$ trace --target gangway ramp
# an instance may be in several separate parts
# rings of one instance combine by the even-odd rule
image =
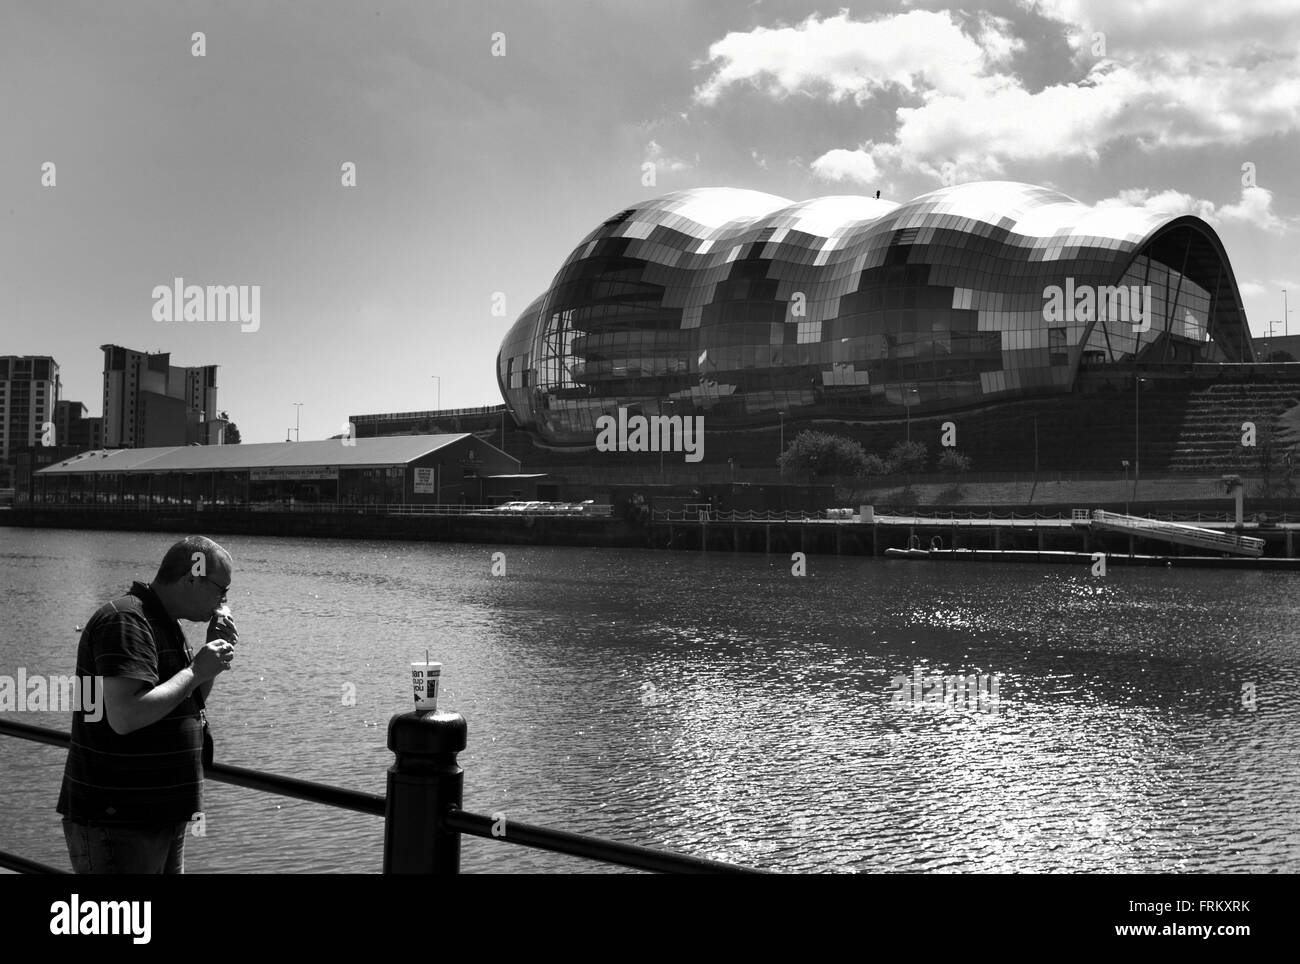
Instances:
[[[1262,556],[1265,543],[1263,539],[1226,533],[1201,527],[1098,510],[1094,510],[1089,521],[1094,529],[1117,532],[1220,552],[1257,557]]]

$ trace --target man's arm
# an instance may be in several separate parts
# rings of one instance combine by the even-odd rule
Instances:
[[[110,727],[120,735],[125,735],[154,723],[166,716],[197,687],[210,689],[215,676],[226,668],[222,658],[225,652],[231,648],[230,643],[214,642],[203,647],[189,666],[179,671],[167,681],[153,687],[146,681],[127,677],[111,676],[104,679],[105,715]]]

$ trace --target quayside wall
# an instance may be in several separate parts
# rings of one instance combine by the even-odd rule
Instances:
[[[620,518],[532,515],[398,515],[173,509],[101,511],[91,507],[23,507],[0,513],[0,526],[204,534],[218,538],[224,535],[267,535],[287,537],[461,542],[491,545],[542,545],[605,548],[644,548],[705,551],[850,555],[883,555],[887,550],[913,547],[1018,552],[1106,553],[1111,556],[1148,556],[1157,561],[1205,556],[1205,552],[1156,540],[1080,529],[1067,519],[1005,518],[1006,511],[984,513],[965,509],[950,518],[877,515],[874,523],[794,517],[744,518],[745,514],[660,512],[631,522]],[[1293,559],[1300,550],[1300,523],[1285,522],[1280,525],[1247,525],[1245,533],[1265,540],[1264,560],[1224,560],[1225,566]]]

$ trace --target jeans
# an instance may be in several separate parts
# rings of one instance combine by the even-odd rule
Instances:
[[[76,823],[66,818],[62,821],[73,871],[79,874],[180,874],[184,872],[184,852],[185,838],[190,824],[186,822],[138,826]]]

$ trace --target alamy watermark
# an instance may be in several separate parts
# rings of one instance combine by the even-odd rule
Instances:
[[[260,285],[185,285],[182,277],[175,277],[171,286],[159,285],[152,288],[151,297],[155,300],[151,315],[156,322],[184,322],[241,321],[241,332],[257,332],[260,327]]]
[[[1099,320],[1131,323],[1134,333],[1150,331],[1152,297],[1150,285],[1114,286],[1075,285],[1073,277],[1067,277],[1065,286],[1051,285],[1043,290],[1044,303],[1042,316],[1045,321],[1058,324],[1070,322]]]
[[[87,722],[99,722],[103,717],[103,677],[55,676],[47,677],[38,674],[28,675],[24,667],[18,667],[17,676],[0,675],[0,712],[40,712],[81,711],[85,713]]]
[[[598,431],[595,448],[601,452],[684,452],[686,462],[695,463],[702,460],[704,447],[704,416],[628,415],[627,409],[619,407],[617,419],[608,413],[597,418],[595,424]]]
[[[148,944],[151,939],[152,902],[148,900],[82,900],[78,893],[72,893],[68,901],[56,901],[50,905],[51,920],[49,927],[51,934],[61,936],[96,935],[110,935],[131,936],[133,944]]]
[[[999,708],[1001,674],[942,675],[925,673],[921,667],[915,667],[911,677],[897,676],[891,680],[891,703],[935,708],[993,713]]]

